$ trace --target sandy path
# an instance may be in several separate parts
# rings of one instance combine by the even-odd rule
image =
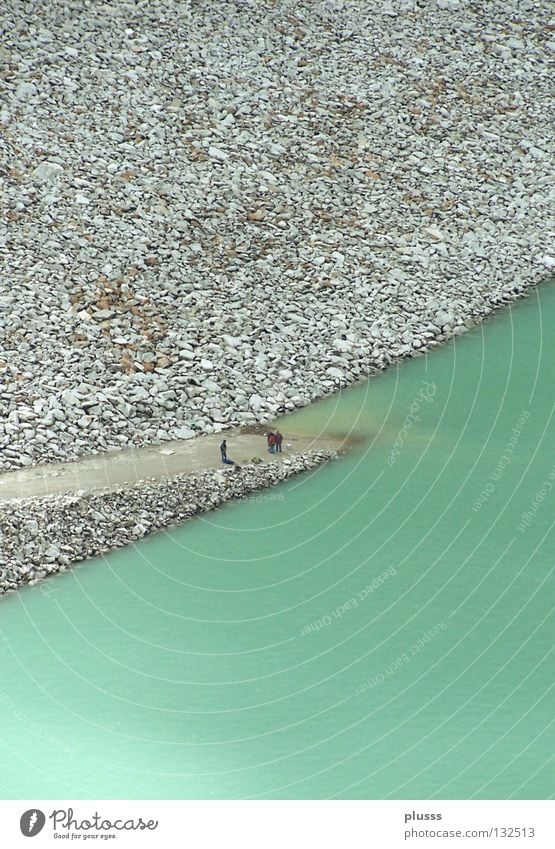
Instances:
[[[201,436],[190,440],[167,442],[162,445],[123,449],[85,457],[77,461],[42,465],[0,475],[0,502],[25,497],[46,495],[79,490],[89,492],[148,479],[160,479],[190,472],[222,467],[219,449],[223,434]],[[318,438],[288,434],[284,438],[282,455],[268,454],[265,435],[233,432],[226,435],[229,458],[240,464],[250,462],[255,458],[260,458],[263,462],[279,460],[313,449],[325,449],[340,450],[347,447],[345,440],[339,437]]]

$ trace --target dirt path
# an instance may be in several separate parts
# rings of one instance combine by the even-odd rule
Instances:
[[[159,479],[210,468],[221,468],[219,445],[225,435],[228,448],[228,457],[240,465],[250,462],[255,458],[260,458],[263,462],[279,460],[312,449],[344,450],[349,446],[341,437],[314,438],[289,434],[284,438],[282,455],[268,454],[265,436],[252,433],[231,432],[227,434],[201,436],[190,440],[168,442],[161,445],[117,450],[83,458],[77,461],[42,465],[0,475],[0,502],[26,497],[46,495],[74,491],[90,492],[146,479]]]

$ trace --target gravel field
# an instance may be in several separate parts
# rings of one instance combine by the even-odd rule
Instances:
[[[522,0],[395,0],[380,2],[260,0],[119,3],[3,0],[0,25],[0,177],[2,197],[0,323],[0,468],[11,469],[122,445],[155,443],[273,418],[461,332],[545,277],[555,261],[550,257],[552,93],[555,24],[548,2]]]

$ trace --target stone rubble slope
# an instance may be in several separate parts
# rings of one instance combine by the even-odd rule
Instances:
[[[127,2],[4,0],[0,14],[0,258],[0,468],[11,469],[122,445],[153,443],[273,418],[460,333],[546,276],[553,264],[551,222],[554,19],[543,0],[306,0],[210,0]]]
[[[34,583],[55,573],[65,571],[71,564],[131,543],[168,526],[178,524],[196,515],[212,510],[228,500],[248,497],[249,493],[278,483],[293,475],[308,471],[336,457],[334,451],[310,451],[284,460],[280,463],[249,464],[236,470],[232,468],[178,476],[160,481],[146,481],[127,487],[121,487],[92,494],[78,493],[21,500],[0,506],[0,595],[28,583]]]

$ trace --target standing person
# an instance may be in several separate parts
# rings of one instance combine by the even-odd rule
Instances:
[[[276,452],[282,453],[282,443],[283,437],[279,430],[277,430],[274,436],[275,442]]]
[[[226,441],[225,439],[221,442],[220,447],[221,458],[223,463],[226,463],[227,459],[227,448]]]
[[[273,432],[269,432],[267,436],[268,448],[269,453],[274,453],[275,449],[275,436]]]

